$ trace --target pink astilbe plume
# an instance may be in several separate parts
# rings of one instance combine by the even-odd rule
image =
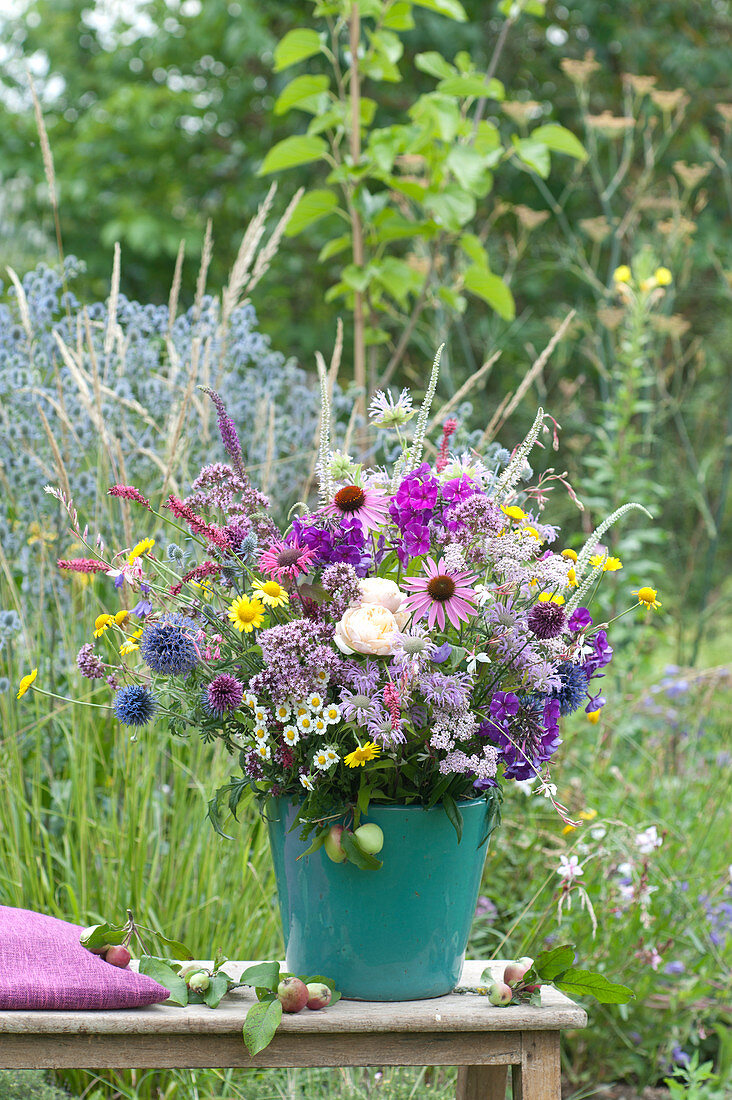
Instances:
[[[449,455],[449,441],[451,437],[457,429],[458,423],[456,419],[452,418],[448,418],[443,425],[443,434],[439,452],[434,466],[439,474],[448,466]]]
[[[150,511],[151,509],[149,501],[133,486],[117,484],[111,487],[107,490],[107,494],[119,498],[136,502],[141,504]]]
[[[192,581],[199,581],[213,575],[220,573],[222,567],[221,564],[211,561],[207,561],[192,569],[182,577],[180,582],[170,586],[169,590],[171,594],[178,596],[182,589],[183,584]]]
[[[225,531],[216,525],[208,523],[201,517],[195,514],[192,509],[177,497],[170,495],[163,506],[172,512],[175,517],[184,521],[192,532],[224,552],[230,552],[231,548],[230,541]]]
[[[108,568],[104,563],[94,559],[80,558],[75,559],[59,559],[57,562],[57,568],[68,571],[87,574],[102,571]]]

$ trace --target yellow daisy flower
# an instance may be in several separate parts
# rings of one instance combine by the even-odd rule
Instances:
[[[595,554],[590,557],[590,565],[594,568],[602,565],[603,572],[610,571],[617,571],[623,568],[622,563],[619,558],[610,556],[605,557],[600,554]]]
[[[638,603],[644,606],[649,610],[657,610],[663,606],[657,599],[657,591],[647,585],[637,590],[633,590],[632,594],[638,597]]]
[[[34,668],[31,673],[23,677],[20,682],[18,692],[16,698],[19,699],[24,695],[36,679],[37,675],[38,669]]]
[[[133,565],[137,558],[150,551],[155,545],[155,540],[151,538],[145,538],[136,544],[136,545],[131,551],[128,557],[128,564]]]
[[[565,602],[564,597],[558,594],[554,595],[544,592],[542,592],[538,598],[538,602],[554,602],[561,607]]]
[[[574,550],[569,548],[566,548],[561,551],[561,556],[575,563],[576,563],[578,559],[578,555]]]
[[[537,541],[541,541],[541,537],[539,533],[535,527],[529,525],[525,525],[521,530],[523,534],[531,537],[537,540]]]
[[[283,606],[289,602],[289,597],[287,592],[284,587],[275,580],[270,579],[265,581],[257,580],[253,581],[252,586],[258,596],[266,606],[277,607]]]
[[[120,655],[126,655],[139,649],[139,645],[133,638],[129,638],[120,646],[119,651]]]
[[[527,515],[520,507],[514,505],[510,506],[501,506],[501,509],[508,518],[518,521],[525,519]]]
[[[361,746],[344,757],[344,761],[349,768],[354,768],[360,766],[364,766],[366,762],[372,760],[378,756],[381,751],[381,747],[373,742],[367,741]]]
[[[122,625],[125,621],[129,615],[129,610],[124,609],[117,612],[114,616],[114,622],[118,625]]]
[[[240,632],[251,632],[263,623],[265,610],[264,605],[257,599],[251,599],[245,595],[235,599],[228,610],[228,618]]]
[[[106,631],[111,623],[114,622],[114,616],[107,614],[101,614],[95,619],[94,630],[94,637],[97,638],[101,637]]]

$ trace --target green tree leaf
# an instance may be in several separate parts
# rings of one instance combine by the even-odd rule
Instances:
[[[579,139],[569,130],[557,124],[550,123],[539,127],[533,130],[530,135],[530,140],[541,142],[553,152],[563,153],[582,161],[587,161],[588,154]]]
[[[415,67],[419,70],[435,77],[440,80],[447,79],[456,75],[456,70],[438,51],[428,51],[423,53],[418,53],[415,58]]]
[[[224,974],[218,973],[211,980],[208,988],[204,994],[204,1001],[209,1008],[216,1008],[229,989],[229,980]]]
[[[279,963],[275,961],[273,962],[263,962],[255,964],[243,971],[239,979],[240,984],[251,986],[260,986],[272,990],[276,989],[280,979],[280,972]]]
[[[466,270],[464,278],[466,289],[485,301],[504,319],[509,321],[515,318],[515,303],[510,289],[501,278],[477,265],[472,265]]]
[[[309,226],[330,213],[337,207],[337,196],[333,191],[322,189],[307,192],[303,195],[293,213],[284,234],[289,237],[296,236]]]
[[[142,956],[139,963],[139,972],[153,979],[169,991],[169,997],[167,1003],[183,1007],[188,1003],[189,993],[185,980],[178,975],[164,960],[148,956]]]
[[[383,27],[397,31],[403,31],[410,30],[415,26],[411,8],[411,3],[406,0],[397,0],[385,13],[383,19]]]
[[[321,158],[327,151],[328,147],[325,141],[316,136],[299,135],[286,138],[274,145],[267,154],[257,174],[261,176],[298,165],[308,163]]]
[[[603,1004],[624,1004],[629,1002],[634,996],[633,990],[623,985],[610,982],[604,975],[590,972],[584,969],[572,968],[565,971],[554,982],[555,986],[562,991],[574,996],[592,996],[599,1002]]]
[[[434,11],[460,22],[467,22],[467,15],[465,10],[459,0],[413,0],[413,3],[417,6]]]
[[[467,74],[463,75],[454,75],[440,81],[437,87],[439,91],[445,94],[461,97],[484,97],[498,101],[502,101],[505,96],[504,85],[497,79],[486,80],[484,76],[477,74]]]
[[[127,936],[128,930],[128,925],[113,925],[106,922],[95,926],[90,926],[90,930],[84,930],[80,936],[80,944],[90,950],[97,950],[107,945],[121,945]]]
[[[462,188],[467,191],[485,193],[483,187],[490,184],[490,175],[485,166],[485,158],[473,148],[469,146],[457,145],[450,150],[447,159],[446,164]]]
[[[279,1000],[275,999],[268,1002],[258,1002],[252,1005],[247,1013],[243,1029],[243,1038],[249,1054],[253,1057],[267,1046],[271,1041],[282,1018],[282,1006]]]
[[[294,107],[298,107],[304,110],[317,110],[318,103],[320,96],[328,90],[330,82],[327,75],[314,75],[304,74],[293,79],[282,91],[275,102],[274,109],[275,115],[283,115]]]
[[[535,141],[530,138],[520,139],[513,135],[512,140],[515,153],[526,166],[534,171],[543,179],[547,178],[550,170],[550,155],[548,147],[542,142]]]
[[[305,28],[298,28],[290,31],[283,37],[277,45],[274,52],[274,71],[279,72],[303,60],[320,52],[321,48],[320,38],[316,30]]]
[[[441,193],[425,196],[424,205],[436,222],[444,228],[454,232],[458,230],[475,216],[476,205],[473,196],[456,185],[449,184]]]

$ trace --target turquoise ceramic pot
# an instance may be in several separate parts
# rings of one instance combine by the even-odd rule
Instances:
[[[308,846],[299,839],[298,828],[290,832],[298,807],[284,798],[270,803],[269,828],[286,948],[287,969],[292,973],[331,977],[345,998],[392,1001],[437,997],[449,993],[458,982],[477,899],[487,846],[484,840],[491,823],[494,803],[481,799],[459,803],[464,822],[461,843],[441,806],[427,810],[417,806],[372,806],[365,820],[379,825],[384,832],[383,865],[378,871],[361,870],[349,863],[334,864],[322,849],[298,859]]]

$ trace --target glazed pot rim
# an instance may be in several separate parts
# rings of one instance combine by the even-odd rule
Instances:
[[[386,811],[418,811],[429,812],[435,810],[443,810],[441,800],[432,806],[427,807],[417,803],[406,804],[402,803],[388,803],[370,802],[368,810],[364,816],[368,817],[371,810]],[[460,810],[483,803],[489,804],[489,798],[481,797],[456,801],[456,805]],[[275,801],[285,801],[291,803],[297,798],[301,803],[305,800],[300,796],[283,794],[275,797]]]

